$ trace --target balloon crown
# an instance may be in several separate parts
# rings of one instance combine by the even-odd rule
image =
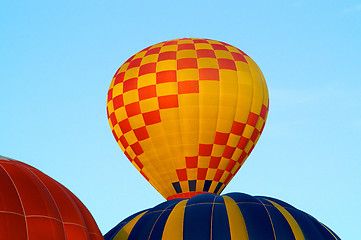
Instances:
[[[269,100],[267,86],[261,70],[251,58],[239,49],[226,43],[209,39],[183,38],[159,43],[146,48],[129,58],[118,70],[113,77],[108,93],[107,110],[110,127],[117,142],[127,157],[148,182],[167,199],[188,198],[198,194],[207,192],[219,195],[237,172],[252,151],[262,132],[268,114]]]

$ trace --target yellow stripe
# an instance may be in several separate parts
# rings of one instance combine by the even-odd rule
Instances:
[[[147,211],[140,214],[134,218],[123,227],[116,235],[113,239],[114,240],[127,240],[130,233],[136,223]]]
[[[296,240],[305,240],[304,236],[301,229],[296,221],[288,211],[284,208],[278,204],[270,200],[266,199],[268,201],[274,205],[282,214],[286,219],[290,226],[292,230]]]
[[[235,201],[231,198],[227,196],[223,196],[223,197],[227,211],[229,222],[230,231],[231,235],[231,239],[238,239],[247,240],[249,239],[247,230],[243,216]]]
[[[185,208],[187,200],[183,200],[178,203],[174,208],[170,214],[164,228],[162,239],[163,240],[183,240],[183,223]]]

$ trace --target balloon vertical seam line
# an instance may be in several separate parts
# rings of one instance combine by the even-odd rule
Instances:
[[[231,131],[233,126],[235,117],[238,111],[239,99],[239,90],[240,92],[239,86],[239,82],[240,80],[238,74],[238,69],[236,64],[236,83],[235,85],[237,89],[236,93],[237,95],[235,110],[234,112],[232,125],[231,127]],[[236,151],[236,149],[235,149],[230,157],[229,161],[228,161],[227,165],[232,161],[234,160],[233,157]],[[233,179],[234,175],[233,176],[231,175],[231,179],[230,180],[229,179],[227,184]],[[221,188],[220,189],[220,193],[224,190],[225,186]],[[231,54],[233,61],[235,61],[235,59],[233,55]],[[230,140],[228,137],[227,144],[229,144]],[[231,173],[232,175],[232,168],[229,173],[229,176]],[[241,138],[241,136],[240,136],[238,141],[238,143]],[[236,159],[236,163],[238,162]]]
[[[149,178],[148,182],[152,185],[153,182],[159,182],[155,179],[157,179],[157,176],[159,176],[159,172],[158,171],[154,172],[155,171],[148,171],[148,175],[147,177]],[[157,169],[157,167],[153,162],[147,155],[149,155],[145,152],[143,152],[145,159],[146,157],[148,161],[150,166],[153,166],[154,169]],[[151,47],[148,47],[133,55],[134,57],[138,54],[144,51],[148,51]],[[137,75],[136,73],[137,78],[139,78],[139,74],[141,63],[139,64]],[[159,154],[158,150],[155,148],[158,159],[161,159],[161,157]],[[153,147],[154,149],[154,143],[152,139],[149,139]],[[124,94],[124,83],[122,86],[122,91]],[[146,166],[147,165],[143,165],[143,168],[148,170]],[[138,85],[139,82],[137,80],[137,89],[140,89],[139,88]],[[139,101],[139,90],[138,91],[137,93],[138,95],[138,103]],[[141,62],[142,62],[145,56],[144,55],[141,59]],[[138,166],[140,170],[139,171],[141,174],[142,170],[139,166]],[[133,158],[132,164],[134,165],[134,160]],[[155,176],[150,173],[153,172],[154,175],[155,173]],[[134,134],[134,130],[132,126],[132,128]],[[156,186],[160,184],[156,183]],[[135,154],[136,156],[134,157],[139,157]],[[156,187],[155,189],[158,191],[158,190]],[[128,70],[127,68],[126,72]]]
[[[172,207],[178,203],[179,202],[176,202],[168,206],[163,210],[162,211],[158,211],[156,212],[161,212],[154,223],[148,237],[148,240],[150,240],[152,234],[155,226],[157,223],[159,219],[162,215],[164,212],[168,211],[172,211],[172,209],[169,209]],[[150,212],[148,213],[152,213],[154,212]]]
[[[197,170],[198,172],[199,161],[200,156],[199,151],[200,147],[201,131],[201,118],[200,114],[201,108],[202,106],[200,105],[201,99],[201,92],[199,89],[198,94],[198,142],[198,148]],[[199,59],[196,54],[197,67],[198,72],[197,70],[198,78],[198,86],[200,89],[200,82],[199,65]],[[196,180],[197,178],[195,189],[196,192],[197,190],[197,185],[201,184],[198,181],[198,173],[197,171]],[[192,38],[193,45],[195,45],[194,41]],[[203,184],[202,189],[203,191],[204,185],[204,184]],[[194,50],[195,52],[197,51],[195,50]]]
[[[32,171],[29,168],[29,172],[31,172],[31,173],[35,178],[39,180],[50,196],[52,200],[54,205],[55,205],[57,211],[60,218],[60,222],[62,223],[64,235],[64,236],[66,240],[66,233],[63,221],[61,214],[61,213],[55,200],[50,191],[43,181]],[[51,217],[49,216],[49,218],[53,218]],[[68,195],[67,192],[66,195]]]
[[[232,236],[232,232],[234,232],[235,231],[231,231],[231,226],[233,225],[234,228],[234,220],[233,222],[230,218],[232,214],[231,208],[234,207],[235,211],[234,210],[234,215],[236,212],[239,213],[241,221],[239,225],[237,224],[237,228],[239,226],[239,227],[243,228],[244,231],[243,234],[246,239],[244,240],[249,240],[248,232],[247,229],[244,217],[241,210],[236,202],[232,197],[225,195],[221,196],[223,197],[224,203],[226,208],[226,212],[228,216],[228,221],[231,233],[231,238]],[[243,230],[239,231],[242,232],[242,231]],[[241,232],[240,234],[242,234]]]
[[[267,199],[282,215],[286,220],[290,227],[294,235],[296,240],[305,240],[305,236],[304,236],[302,228],[290,212],[284,207],[280,204],[269,199]],[[290,207],[289,209],[291,209]]]
[[[171,196],[174,189],[173,188],[172,189],[173,185],[167,185],[166,189],[168,189],[165,191],[168,191],[167,197]],[[169,139],[169,135],[168,137],[165,133],[165,137],[168,143],[169,148],[170,154],[171,156],[172,154],[170,147],[171,145]],[[175,160],[171,160],[170,163],[172,167],[172,169],[176,169],[176,165],[174,161]],[[171,175],[169,174],[167,174],[167,176],[168,182],[172,183]],[[165,41],[164,41],[161,46],[161,48],[165,46],[163,45],[167,42]],[[176,84],[177,88],[177,93],[178,91],[178,84]],[[159,61],[157,59],[156,63],[157,65]],[[163,131],[166,132],[166,129],[163,128]],[[163,124],[165,123],[161,122],[162,125],[165,125]],[[158,55],[159,57],[159,52]],[[178,100],[178,95],[177,98]],[[178,46],[178,43],[177,44]],[[157,92],[157,89],[156,90]],[[158,97],[158,94],[157,95]]]
[[[237,96],[240,96],[239,95],[239,90],[240,92],[239,86],[239,82],[240,80],[238,75],[238,71],[239,71],[237,67]],[[236,150],[235,150],[232,155],[231,158],[232,159],[236,161],[236,165],[238,163],[238,159],[234,159],[236,155]],[[238,110],[238,106],[240,103],[240,101],[239,97],[238,97],[236,102],[236,111]],[[243,131],[239,137],[239,139],[237,144],[237,146],[239,142],[242,137]],[[232,55],[233,60],[235,60],[235,57]],[[241,164],[237,167],[239,169],[241,166]],[[231,178],[233,179],[234,175],[236,175],[234,174]],[[239,170],[236,169],[235,173]],[[229,182],[232,180],[227,181]],[[237,47],[236,50],[238,50]],[[236,113],[237,115],[237,112]],[[237,147],[236,148],[237,150]]]
[[[235,119],[235,117],[238,111],[239,99],[239,82],[240,80],[238,76],[238,68],[236,68],[237,70],[236,69],[237,81],[236,85],[237,87],[237,98],[236,103],[235,110],[234,114],[233,119]],[[234,160],[233,157],[236,151],[236,149],[235,149],[230,157],[230,161],[229,162],[232,160]],[[235,59],[233,55],[231,54],[233,61],[235,61]],[[233,177],[232,175],[231,175],[231,179],[227,182],[229,183]],[[230,174],[232,174],[232,169],[231,170],[229,173]],[[229,138],[227,142],[228,144],[229,142]],[[234,120],[232,124],[232,125],[234,124]],[[240,139],[242,137],[238,138]],[[223,191],[224,187],[222,190]],[[239,143],[239,139],[238,141]]]
[[[182,144],[181,143],[182,151],[182,155],[185,159],[185,152],[184,141],[185,143],[184,137],[184,133],[183,129],[184,127],[181,120],[181,114],[180,112],[181,106],[179,103],[178,112],[177,110],[178,114],[179,124],[181,131],[181,139],[180,137]],[[177,85],[178,99],[179,101],[179,92],[178,75],[178,71],[175,71],[176,73]],[[184,190],[180,184],[181,191],[182,194],[184,191]],[[179,40],[179,39],[177,39],[177,48],[178,50]],[[176,62],[178,59],[178,51],[176,54]],[[180,181],[178,177],[179,183],[181,182]],[[177,174],[177,173],[178,172],[174,173]],[[177,191],[176,194],[178,194]],[[178,66],[177,69],[178,70]]]
[[[265,100],[266,94],[265,96],[265,91],[269,92],[268,91],[268,89],[265,89],[265,82],[263,74],[260,69],[259,71],[257,71],[257,75],[258,75],[262,83],[261,85],[262,91],[262,103],[260,107],[261,107],[260,112],[261,113]],[[255,140],[254,145],[255,146],[259,139],[261,133],[260,132],[258,136]],[[260,121],[262,121],[262,119],[263,118],[259,117],[256,124],[255,128],[256,130],[257,123]],[[255,61],[252,60],[255,66],[257,66],[259,70],[260,68],[258,66]],[[264,120],[264,125],[266,122],[267,115]]]
[[[160,154],[156,145],[153,141],[154,140],[150,140],[152,143],[154,149],[156,149],[157,154],[160,161],[162,161],[162,154]],[[168,142],[168,146],[170,146],[168,138],[167,138],[165,133],[164,124],[161,119],[160,125],[161,123],[162,127],[162,133],[167,141]],[[169,192],[169,187],[165,187],[167,188],[163,188],[163,193],[161,193],[162,197],[164,194],[168,195],[170,195],[165,193],[168,192]],[[169,174],[165,174],[165,175],[169,183],[171,180]],[[165,42],[162,42],[160,46],[158,47],[162,48],[164,46]],[[160,164],[162,170],[165,170],[163,164]],[[158,98],[158,95],[157,88],[155,89],[157,98]],[[153,176],[153,180],[151,181],[155,181],[156,177]],[[152,163],[152,159],[148,159],[150,163]],[[158,187],[163,185],[161,184],[157,183]],[[172,165],[174,164],[173,161],[169,161]],[[158,174],[156,175],[161,176],[158,170],[157,172]],[[152,164],[156,169],[157,167],[157,166],[153,164]],[[159,190],[156,188],[158,192],[161,190],[161,188],[159,188]],[[158,64],[158,60],[154,63]],[[168,147],[167,150],[168,151],[170,151]],[[151,172],[148,173],[151,175]],[[158,106],[159,108],[159,104],[158,102]],[[142,153],[145,154],[145,153],[146,152]],[[148,49],[149,50],[152,48]],[[158,55],[159,57],[159,52]],[[151,137],[150,139],[152,139]],[[165,172],[167,171],[163,171]],[[158,180],[157,182],[159,182]],[[156,72],[157,74],[157,71]],[[138,75],[139,77],[139,74]],[[139,87],[138,88],[139,90]],[[171,153],[170,154],[171,156]]]
[[[256,198],[262,205],[266,211],[270,221],[272,228],[273,233],[274,235],[274,239],[276,240],[276,236],[274,227],[272,219],[270,214],[265,204],[260,199]],[[264,200],[268,201],[267,199]]]
[[[133,215],[134,217],[129,220],[125,222],[121,222],[118,226],[122,223],[124,224],[116,230],[110,239],[114,239],[116,237],[120,237],[117,235],[122,233],[119,233],[123,230],[125,230],[129,227],[130,232],[128,233],[130,234],[132,230],[138,222],[140,218],[144,216],[145,214],[149,212],[149,210],[145,210],[145,211],[138,213],[137,213]],[[137,216],[134,216],[135,215]]]
[[[173,233],[174,229],[179,230],[176,232],[183,232],[184,222],[184,216],[185,208],[187,201],[188,200],[182,200],[178,202],[177,202],[169,214],[166,221],[165,222],[161,238],[162,240],[169,239],[169,236],[174,234]],[[180,235],[176,238],[179,240],[184,239]],[[177,223],[175,225],[174,221],[175,222]]]
[[[215,195],[213,200],[211,214],[210,222],[211,220],[210,225],[210,240],[214,239],[213,238],[212,234],[213,234],[212,230],[213,226],[213,219],[214,207],[217,195],[216,197]]]
[[[3,166],[4,165],[0,164],[1,167],[5,172],[8,176],[12,183],[15,189],[23,211],[23,213],[25,217],[24,221],[25,221],[26,232],[27,240],[29,240],[29,232],[28,225],[26,217],[25,211],[20,194],[19,193],[18,189],[9,173],[6,170]],[[18,168],[19,168],[19,164],[13,164]],[[9,161],[10,163],[12,162],[10,161]]]
[[[254,89],[253,89],[254,84],[254,80],[253,78],[251,69],[249,65],[250,64],[246,58],[245,57],[247,64],[247,68],[250,75],[252,86],[251,96],[251,100],[248,113],[246,122],[246,126],[247,126],[248,122],[248,119],[250,115],[252,109],[254,93]],[[242,160],[241,167],[245,161],[249,156],[249,154],[244,148],[243,150],[245,153],[246,151],[246,155],[245,159]],[[243,136],[245,128],[247,127],[245,127],[242,133],[242,137]]]
[[[215,125],[215,134],[217,133],[218,126],[219,120],[219,115],[221,94],[221,85],[219,82],[218,91],[218,96],[219,96],[218,100],[217,117]],[[211,44],[208,39],[207,41],[211,46],[214,52],[215,52],[215,50],[212,44]],[[218,62],[218,58],[216,55],[218,69],[220,69],[220,67]],[[216,136],[217,135],[215,135],[213,141],[213,148],[214,146],[215,140]],[[216,195],[217,193],[215,192],[216,188],[216,186],[213,191]],[[213,176],[212,182],[214,182],[214,178]],[[217,169],[219,169],[219,165],[218,164]],[[211,186],[210,189],[208,190],[211,190]],[[218,73],[219,75],[221,74],[219,73]],[[212,157],[212,152],[211,155]],[[220,76],[219,77],[220,79]],[[213,150],[212,151],[213,153]],[[220,165],[220,162],[219,163]]]

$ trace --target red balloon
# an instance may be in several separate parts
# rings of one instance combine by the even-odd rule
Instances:
[[[0,156],[0,240],[103,240],[102,234],[90,213],[77,197],[61,184],[33,167],[21,162]]]

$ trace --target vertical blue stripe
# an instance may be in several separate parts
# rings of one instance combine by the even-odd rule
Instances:
[[[190,191],[196,191],[196,180],[188,180],[189,190]]]
[[[188,200],[185,209],[184,217],[183,234],[183,240],[207,240],[211,239],[210,234],[211,231],[212,213],[213,202],[216,195],[206,193],[204,194],[197,195],[192,198]]]
[[[221,187],[223,183],[219,182],[216,187],[214,191],[214,193],[217,193]]]
[[[162,235],[165,223],[171,211],[176,204],[182,200],[178,199],[170,200],[162,203],[153,208],[148,210],[148,212],[143,215],[137,222],[133,228],[127,240],[141,240],[148,239],[152,236],[152,240],[161,240]]]
[[[222,196],[217,196],[215,200],[215,203],[213,207],[212,231],[212,240],[231,240],[231,238],[229,222],[227,211],[224,200]]]
[[[151,212],[149,211],[143,215],[137,222],[134,226],[132,230],[129,235],[128,240],[141,240],[148,239],[154,225],[158,218],[161,213],[162,212]]]
[[[104,235],[104,240],[109,240],[113,239],[118,232],[129,222],[134,218],[140,214],[148,210],[144,210],[130,216],[122,221],[114,227]]]
[[[260,197],[255,197],[259,200],[264,204],[267,210],[270,215],[275,233],[276,237],[276,239],[280,239],[295,240],[295,238],[291,227],[288,222],[280,211],[273,205],[269,201],[265,200]]]
[[[205,180],[204,187],[203,186],[203,191],[208,192],[212,182],[211,180]]]
[[[175,188],[176,193],[181,193],[182,191],[181,187],[179,182],[174,182],[172,183],[174,190]]]
[[[271,224],[270,219],[266,210],[262,203],[255,198],[249,195],[241,193],[231,193],[225,195],[232,198],[237,204],[242,214],[245,221],[246,226],[248,233],[249,239],[265,239],[270,240],[275,239],[274,236],[273,229]]]
[[[174,203],[173,205],[169,205],[161,214],[156,222],[152,231],[150,234],[150,236],[149,240],[161,240],[165,226],[166,223],[171,212],[176,205],[179,201],[174,201]]]

